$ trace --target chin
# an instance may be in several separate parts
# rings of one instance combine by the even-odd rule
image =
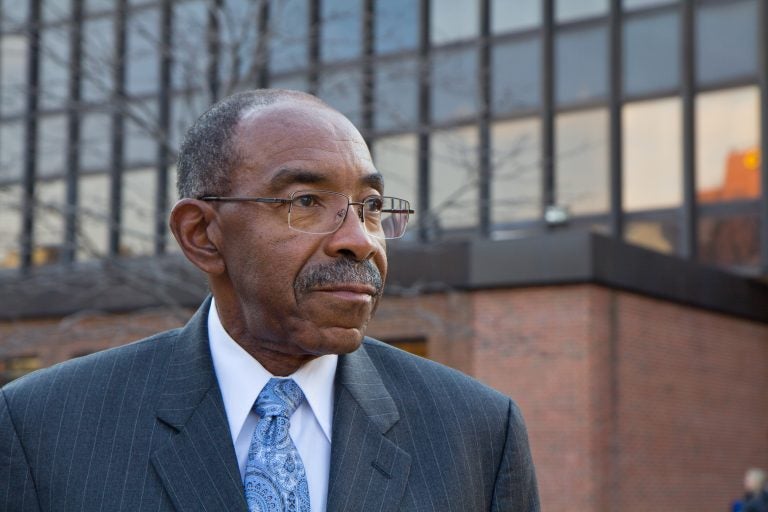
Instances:
[[[353,352],[359,348],[364,337],[364,327],[358,327],[350,328],[337,326],[335,327],[327,327],[321,329],[316,340],[316,353],[320,355],[335,354],[340,355]]]

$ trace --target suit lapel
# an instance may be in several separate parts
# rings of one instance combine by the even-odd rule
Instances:
[[[385,387],[378,372],[367,354],[364,345],[353,353],[340,357],[336,380],[335,404],[328,502],[327,511],[345,511],[375,510],[385,512],[396,510],[403,497],[410,468],[411,456],[384,436],[400,418],[394,401]]]
[[[153,453],[152,462],[175,506],[179,511],[196,510],[247,511],[242,485],[222,400],[213,369],[207,337],[207,315],[211,300],[207,300],[181,332],[175,343],[157,412],[158,419],[172,429],[170,440]]]

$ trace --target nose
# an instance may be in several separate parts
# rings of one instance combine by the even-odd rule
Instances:
[[[350,203],[348,208],[352,208],[352,212],[348,211],[342,223],[336,231],[330,234],[327,240],[326,249],[330,256],[337,256],[343,253],[353,256],[355,260],[360,261],[372,258],[379,251],[384,250],[383,241],[369,235],[365,227],[362,203]]]

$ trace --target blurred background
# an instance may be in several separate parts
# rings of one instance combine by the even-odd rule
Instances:
[[[515,398],[526,416],[545,511],[725,511],[743,493],[742,476],[748,467],[768,467],[768,165],[761,157],[768,149],[768,9],[763,0],[0,0],[0,380],[5,383],[29,371],[183,324],[206,294],[205,280],[182,258],[167,228],[167,214],[175,199],[174,159],[185,130],[217,98],[255,86],[297,89],[314,93],[349,117],[366,137],[391,195],[408,198],[417,212],[405,237],[389,245],[390,271],[387,295],[368,333],[404,349],[461,369]]]

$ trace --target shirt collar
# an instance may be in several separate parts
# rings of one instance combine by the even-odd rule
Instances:
[[[273,375],[231,338],[222,325],[216,309],[216,302],[212,299],[208,317],[208,334],[214,369],[219,385],[228,419],[231,434],[234,442],[239,435],[256,399],[263,388]],[[295,380],[302,390],[307,402],[327,439],[331,442],[334,381],[338,357],[332,354],[316,358],[305,364],[289,377]]]

